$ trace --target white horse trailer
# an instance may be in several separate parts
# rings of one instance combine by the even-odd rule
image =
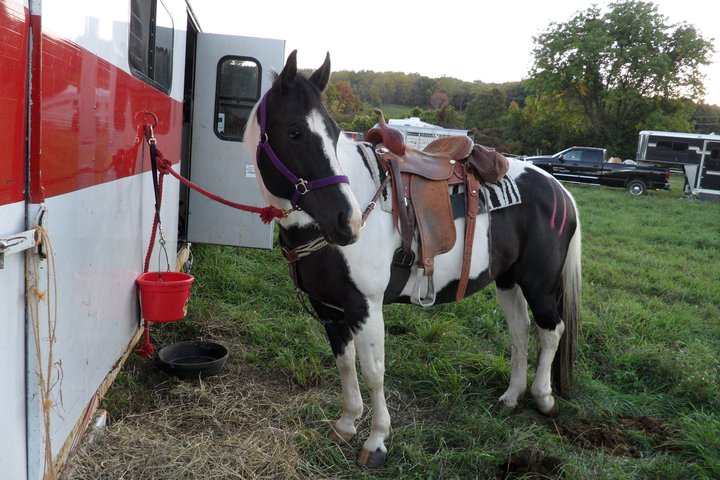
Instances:
[[[696,195],[720,195],[720,135],[655,131],[641,131],[639,135],[636,161],[642,165],[651,165],[684,170],[685,176],[685,193]]]
[[[271,71],[283,68],[284,41],[205,34],[186,0],[132,0],[105,2],[86,0],[0,0],[0,109],[0,142],[3,146],[0,172],[0,356],[4,364],[0,381],[0,480],[54,478],[83,432],[99,402],[143,331],[134,280],[141,273],[154,219],[154,193],[146,133],[152,125],[157,144],[177,172],[192,173],[192,181],[234,202],[263,206],[249,156],[241,142],[243,127],[253,105],[271,85]],[[174,254],[179,240],[270,248],[273,226],[263,224],[255,214],[243,213],[184,190],[168,175],[163,194],[161,217],[169,253]],[[164,269],[156,246],[150,270]]]
[[[404,138],[405,143],[421,150],[435,139],[459,135],[463,136],[466,135],[473,138],[473,135],[471,131],[456,129],[450,129],[427,123],[422,121],[417,117],[410,117],[403,119],[390,119],[387,124],[400,131]]]

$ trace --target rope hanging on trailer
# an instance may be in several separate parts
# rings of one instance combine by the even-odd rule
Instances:
[[[163,181],[165,175],[170,174],[187,186],[215,201],[240,210],[258,214],[264,223],[270,223],[273,219],[286,217],[289,212],[273,206],[259,207],[232,202],[213,193],[188,180],[172,169],[172,162],[166,159],[159,148],[157,148],[157,142],[154,136],[153,127],[157,125],[157,117],[149,112],[145,112],[154,118],[156,125],[148,124],[144,125],[144,134],[149,146],[150,152],[151,166],[155,199],[155,214],[148,248],[145,259],[143,272],[148,272],[157,230],[160,225],[160,212],[162,201]],[[143,358],[148,358],[154,355],[155,350],[150,338],[149,322],[145,318],[144,327],[143,343],[139,349],[139,353]],[[161,229],[161,243],[164,248],[164,237]]]
[[[39,400],[42,417],[43,479],[54,480],[59,476],[55,469],[52,442],[51,410],[56,406],[55,397],[62,403],[62,384],[63,378],[62,361],[55,359],[53,351],[57,339],[56,330],[58,311],[58,298],[57,271],[54,251],[48,232],[40,224],[34,227],[40,232],[41,241],[47,253],[47,268],[41,268],[39,256],[26,252],[25,272],[26,292],[28,299],[28,312],[37,367],[37,381],[39,393]],[[41,276],[44,269],[44,286]],[[57,391],[53,397],[53,389]],[[46,350],[42,349],[46,344]]]

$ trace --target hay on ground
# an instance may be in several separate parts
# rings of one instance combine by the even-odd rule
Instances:
[[[288,384],[283,380],[268,379],[261,370],[246,362],[237,362],[230,359],[224,374],[201,381],[179,381],[154,373],[162,382],[154,385],[148,399],[138,399],[139,405],[131,405],[127,415],[109,424],[93,443],[84,442],[69,463],[65,478],[69,480],[128,479],[211,479],[328,478],[322,471],[303,460],[298,448],[299,427],[291,412],[297,412],[309,392]],[[145,361],[139,374],[153,375],[153,361]]]

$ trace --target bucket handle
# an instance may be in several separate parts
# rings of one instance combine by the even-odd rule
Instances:
[[[169,258],[166,247],[166,241],[164,232],[161,223],[158,223],[159,235],[159,240],[158,242],[164,255],[166,264],[166,272],[170,272],[170,267]],[[162,255],[158,255],[158,282],[162,282],[161,256]]]

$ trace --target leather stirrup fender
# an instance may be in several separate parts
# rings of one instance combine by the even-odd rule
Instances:
[[[463,257],[460,277],[458,283],[458,287],[456,295],[456,301],[459,302],[464,298],[469,279],[470,269],[477,215],[479,208],[479,194],[480,182],[472,169],[468,168],[466,175],[466,224],[463,251]]]

